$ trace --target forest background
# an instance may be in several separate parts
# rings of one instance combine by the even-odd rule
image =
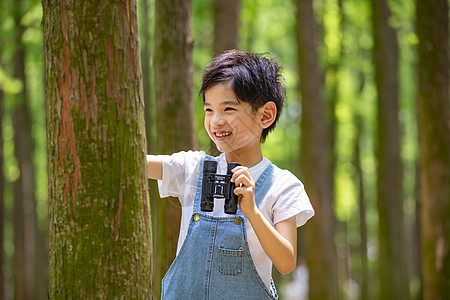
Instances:
[[[419,144],[419,34],[415,27],[419,16],[433,20],[434,15],[425,9],[419,10],[413,0],[381,1],[345,0],[294,1],[258,0],[213,1],[209,0],[165,1],[168,6],[188,3],[183,15],[165,15],[158,8],[162,1],[143,0],[138,2],[139,27],[148,146],[151,153],[162,153],[186,149],[214,151],[204,130],[202,101],[197,95],[203,70],[214,54],[229,48],[271,53],[283,67],[287,91],[286,103],[279,125],[263,145],[263,154],[280,167],[291,170],[304,182],[318,214],[299,231],[299,257],[297,270],[287,275],[273,274],[282,299],[317,299],[421,299],[427,294],[422,272],[426,256],[435,259],[434,254],[422,253],[422,198]],[[48,273],[48,239],[49,219],[45,82],[42,22],[42,2],[34,0],[2,0],[0,6],[0,136],[1,261],[0,297],[6,299],[47,299]],[[165,19],[175,23],[182,19],[191,23],[181,24],[192,44],[191,87],[186,88],[194,102],[191,116],[183,117],[182,122],[192,122],[193,134],[185,144],[169,148],[159,132],[171,132],[174,116],[161,114],[158,91],[174,88],[162,85],[161,61],[166,59],[158,46],[158,34],[164,30],[157,21]],[[179,208],[176,200],[168,200],[169,205],[157,206],[154,184],[150,190],[152,198],[154,294],[159,294],[159,283],[174,255],[177,233],[173,231],[178,225],[173,218]],[[440,276],[449,279],[448,228],[449,188],[448,173],[449,109],[448,86],[448,3],[441,1],[446,18],[435,20],[442,28],[447,69],[445,87],[448,93],[442,99],[443,119],[443,139],[437,142],[442,159],[443,176],[441,198],[436,210],[444,211],[444,217],[436,216],[436,222],[444,228],[443,260]],[[225,36],[232,33],[232,40],[220,46],[217,36]],[[295,13],[310,9],[312,14]],[[304,85],[312,81],[312,88]]]

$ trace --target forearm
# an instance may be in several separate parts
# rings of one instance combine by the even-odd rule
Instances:
[[[161,159],[154,155],[147,155],[147,172],[148,178],[160,180],[162,179],[162,163]]]
[[[263,215],[258,208],[255,212],[247,217],[253,228],[265,252],[280,272],[284,274],[288,273],[294,269],[296,265],[296,259],[297,251],[296,247],[297,239],[295,222],[295,218],[288,219],[277,224],[277,229],[273,227]]]

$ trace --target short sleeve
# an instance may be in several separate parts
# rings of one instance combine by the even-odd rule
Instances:
[[[276,178],[274,184],[271,189],[275,188],[278,195],[277,196],[272,208],[273,214],[273,224],[275,224],[295,216],[296,218],[296,226],[299,227],[305,224],[315,213],[303,184],[298,178],[288,171],[284,170],[281,170],[281,174]]]
[[[191,174],[193,170],[204,155],[204,152],[196,151],[190,151],[186,152],[182,151],[171,155],[162,155],[158,156],[162,162],[162,179],[158,181],[159,192],[161,197],[175,197],[182,198],[185,192],[187,177]]]

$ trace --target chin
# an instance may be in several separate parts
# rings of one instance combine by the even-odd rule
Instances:
[[[220,147],[219,145],[215,144],[218,151],[222,153],[225,152],[229,151],[228,150],[228,149],[224,147]]]

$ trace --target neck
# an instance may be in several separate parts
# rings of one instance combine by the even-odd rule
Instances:
[[[226,152],[225,154],[227,162],[236,162],[240,164],[249,168],[250,168],[258,164],[263,159],[263,155],[262,154],[261,149],[255,153],[246,152],[238,153],[234,151],[232,152]]]

